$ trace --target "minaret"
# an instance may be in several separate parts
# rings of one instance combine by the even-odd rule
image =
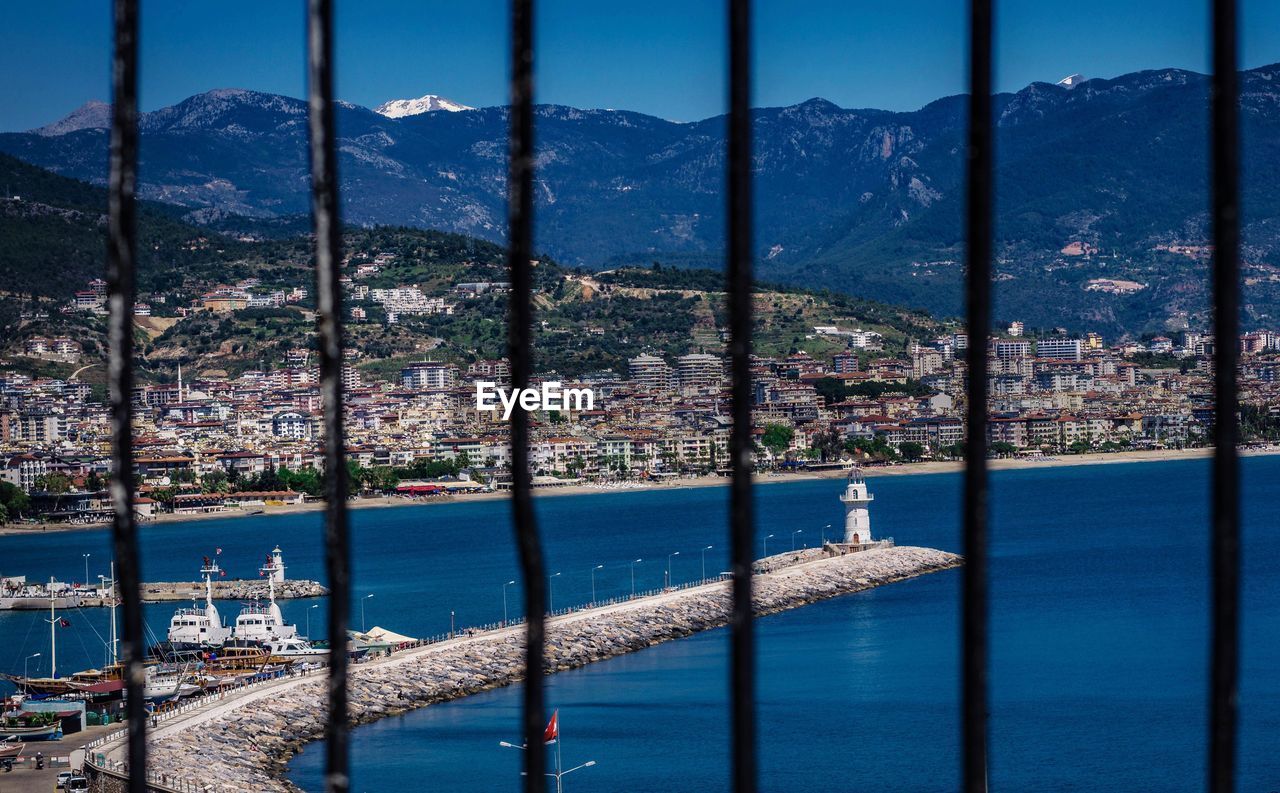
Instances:
[[[854,467],[848,477],[846,490],[841,494],[840,499],[845,506],[846,515],[845,522],[844,544],[853,545],[860,545],[872,542],[868,505],[875,498],[869,492],[860,468]]]
[[[180,361],[177,368],[177,386],[178,390],[177,401],[180,405],[183,401],[183,390],[182,369]]]

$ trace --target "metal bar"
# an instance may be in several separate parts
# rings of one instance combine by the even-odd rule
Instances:
[[[349,662],[345,649],[350,610],[350,550],[347,505],[348,480],[343,423],[341,297],[341,223],[339,215],[333,76],[333,0],[309,0],[307,20],[308,60],[308,115],[313,227],[315,250],[320,385],[323,407],[325,478],[325,558],[330,597],[327,632],[332,650],[328,678],[328,717],[326,723],[326,765],[325,788],[328,793],[345,793],[349,788],[348,706],[347,683]]]
[[[1212,226],[1214,250],[1213,272],[1215,389],[1214,453],[1211,482],[1212,534],[1211,541],[1212,621],[1210,704],[1209,791],[1227,793],[1234,789],[1240,628],[1240,520],[1237,442],[1239,400],[1237,383],[1240,285],[1240,158],[1239,154],[1237,4],[1234,0],[1214,0],[1212,5],[1211,156]]]
[[[111,422],[112,474],[109,485],[113,515],[113,550],[123,607],[122,659],[125,666],[127,731],[128,791],[135,793],[146,791],[146,721],[143,693],[145,679],[140,560],[134,502],[135,482],[132,429],[133,353],[133,320],[135,289],[136,242],[135,197],[137,165],[138,0],[114,0],[113,9],[112,110],[110,140],[107,271],[109,316],[108,321],[108,373]]]
[[[988,586],[987,581],[988,507],[987,436],[988,387],[987,341],[991,324],[992,227],[994,164],[994,132],[992,118],[992,0],[970,0],[970,95],[966,178],[967,206],[967,431],[963,504],[963,544],[965,563],[962,579],[962,788],[969,793],[987,790],[988,630]]]
[[[732,698],[732,782],[736,793],[751,793],[757,789],[754,632],[752,605],[752,561],[754,546],[754,528],[752,486],[752,392],[750,366],[753,316],[752,295],[753,268],[751,82],[751,0],[728,0],[729,78],[727,274],[730,339],[731,395],[732,424],[729,449],[732,474],[730,512],[732,590],[730,691]]]
[[[115,0],[113,13],[114,43],[112,71],[113,93],[110,150],[107,275],[109,298],[108,340],[109,352],[109,398],[111,414],[112,475],[109,485],[113,512],[113,548],[123,606],[123,628],[122,659],[126,669],[129,791],[145,791],[146,722],[143,698],[144,672],[144,646],[140,589],[141,575],[134,500],[136,486],[133,464],[132,420],[133,358],[132,320],[135,292],[136,238],[135,201],[137,158],[138,15],[137,0]]]
[[[532,374],[532,248],[534,152],[533,129],[533,0],[511,0],[508,214],[508,265],[512,287],[508,315],[508,345],[512,390],[527,388]],[[529,458],[529,417],[522,405],[515,406],[510,419],[513,524],[522,572],[526,614],[526,646],[523,727],[525,771],[524,790],[537,793],[546,790],[546,759],[542,739],[545,713],[543,681],[547,579],[532,500]]]

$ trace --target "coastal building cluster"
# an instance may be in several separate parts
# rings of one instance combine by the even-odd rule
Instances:
[[[1099,333],[1028,336],[1021,322],[986,340],[990,366],[991,420],[986,444],[994,455],[1035,455],[1203,445],[1214,418],[1210,370],[1215,340],[1201,332],[1108,344]],[[757,463],[774,468],[831,467],[959,457],[965,438],[963,406],[967,336],[957,332],[887,350],[878,332],[820,324],[810,338],[841,341],[841,350],[821,359],[805,352],[752,360]],[[314,355],[292,348],[271,369],[252,369],[231,377],[198,377],[135,388],[138,501],[147,516],[154,512],[210,512],[226,508],[297,502],[321,491],[320,396]],[[538,411],[533,418],[531,465],[538,486],[591,481],[652,480],[722,471],[727,464],[730,423],[726,361],[721,355],[693,351],[676,357],[644,352],[629,359],[625,372],[601,371],[570,379],[551,372],[534,378],[534,385],[553,379],[594,393],[593,410]],[[511,476],[507,426],[498,412],[477,409],[476,383],[509,378],[507,360],[420,360],[387,377],[348,367],[343,378],[347,394],[346,424],[356,486],[368,493],[420,496],[507,487]],[[18,505],[0,500],[8,520],[39,514],[58,520],[90,521],[108,516],[108,412],[100,392],[76,377],[63,380],[0,372],[0,478],[29,496]],[[1280,414],[1280,332],[1259,329],[1239,337],[1246,440],[1270,440]],[[389,324],[401,313],[451,313],[456,304],[409,287],[372,290],[352,281],[356,299],[381,304]],[[305,289],[264,291],[252,279],[204,295],[206,310],[235,310],[256,300],[285,303],[305,298]],[[458,298],[507,289],[506,283],[461,284],[450,293]],[[48,340],[47,354],[68,354],[75,341]],[[100,296],[100,283],[85,291],[85,303]]]

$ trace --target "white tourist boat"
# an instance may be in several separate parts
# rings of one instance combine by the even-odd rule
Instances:
[[[268,599],[265,604],[260,603],[244,607],[236,619],[232,637],[241,642],[257,642],[265,646],[269,643],[296,639],[300,638],[296,626],[285,622],[280,609],[275,600],[274,584],[283,577],[283,567],[280,558],[280,552],[278,548],[267,559],[260,572],[266,579],[268,586]]]
[[[224,625],[220,614],[212,599],[212,578],[223,574],[217,563],[206,556],[201,570],[206,586],[206,600],[203,607],[182,608],[175,611],[171,619],[167,637],[170,649],[177,652],[192,651],[221,646],[232,634],[232,630]]]
[[[148,667],[146,671],[146,677],[144,685],[144,697],[149,700],[165,700],[184,697],[196,693],[201,690],[200,686],[190,680],[184,669],[164,669],[160,667]]]
[[[276,639],[265,642],[264,646],[270,651],[272,659],[276,659],[299,663],[314,662],[327,662],[329,655],[329,649],[316,647],[302,637],[295,636],[287,639]]]

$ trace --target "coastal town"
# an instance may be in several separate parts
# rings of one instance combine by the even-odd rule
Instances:
[[[882,334],[835,320],[809,325],[804,336],[832,352],[821,357],[803,349],[753,360],[756,463],[761,470],[798,472],[955,459],[962,455],[966,335],[956,330],[891,346]],[[989,339],[991,418],[987,446],[992,456],[1030,459],[1087,453],[1192,448],[1205,445],[1214,417],[1210,370],[1215,340],[1199,332],[1112,343],[1097,333],[1032,333],[1014,321]],[[144,383],[134,393],[139,516],[194,515],[304,504],[321,493],[320,398],[315,355],[300,345],[233,375],[184,374],[180,362],[172,382]],[[674,356],[645,351],[626,359],[625,370],[600,370],[569,377],[554,371],[535,375],[534,387],[554,381],[591,398],[534,414],[531,465],[536,487],[628,486],[718,474],[726,465],[730,423],[725,358],[705,349]],[[364,497],[419,499],[502,490],[509,485],[511,463],[505,421],[478,398],[486,385],[507,383],[509,363],[500,357],[458,361],[427,354],[379,377],[349,363],[343,373],[352,486]],[[108,520],[108,411],[101,392],[79,377],[39,377],[0,368],[0,515],[6,522],[93,524]],[[1280,332],[1259,329],[1240,336],[1244,442],[1265,444],[1280,436]],[[358,282],[389,262],[373,256],[346,279],[351,320],[394,324],[465,309],[413,285],[371,289]],[[209,290],[179,312],[176,321],[204,315],[221,316],[307,300],[305,287],[269,288],[254,279]],[[26,337],[20,355],[75,364],[77,374],[98,364],[72,338]],[[452,283],[441,290],[461,301],[479,295],[503,295],[507,285],[497,281]],[[64,310],[101,313],[106,284],[94,280]]]

